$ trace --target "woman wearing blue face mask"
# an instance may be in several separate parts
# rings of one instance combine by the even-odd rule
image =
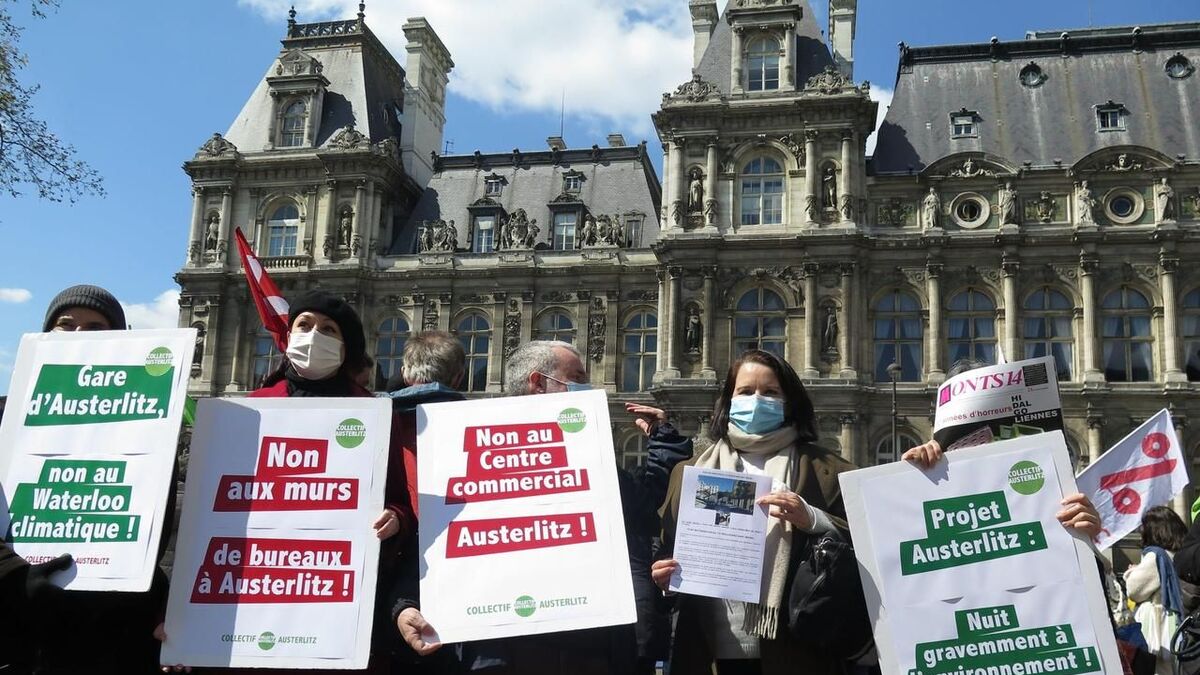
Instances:
[[[844,509],[836,474],[855,468],[837,455],[816,445],[817,434],[814,408],[799,377],[788,363],[768,351],[748,350],[731,365],[715,408],[711,436],[717,441],[689,463],[702,467],[772,477],[773,492],[758,502],[770,506],[760,603],[747,603],[681,594],[676,604],[677,618],[671,660],[672,675],[711,674],[715,665],[717,675],[800,673],[815,675],[842,673],[840,662],[791,639],[783,625],[786,608],[785,590],[791,556],[800,549],[804,537],[837,528],[845,529]],[[663,542],[666,555],[672,550],[680,499],[683,464],[673,471],[663,518]],[[679,564],[673,559],[655,561],[652,567],[653,581],[665,590]]]

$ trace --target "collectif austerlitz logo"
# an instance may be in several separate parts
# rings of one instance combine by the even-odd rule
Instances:
[[[347,418],[339,423],[335,432],[335,440],[342,447],[348,449],[352,449],[359,446],[365,440],[366,432],[365,424],[360,420],[353,418]]]
[[[166,347],[159,347],[152,350],[146,357],[145,366],[146,372],[153,377],[158,377],[165,374],[170,371],[174,361],[173,353]]]
[[[274,647],[276,643],[276,636],[271,632],[267,631],[260,634],[257,644],[263,651],[268,651]]]
[[[1010,487],[1019,494],[1026,495],[1032,495],[1038,492],[1044,485],[1045,481],[1043,469],[1034,462],[1026,460],[1015,463],[1010,469],[1008,477]]]
[[[527,618],[535,612],[537,605],[536,601],[530,595],[523,595],[514,600],[514,610],[517,615],[523,618]]]
[[[564,432],[571,433],[577,433],[581,431],[586,427],[587,419],[586,414],[582,411],[576,408],[567,408],[560,412],[557,419],[558,425]]]

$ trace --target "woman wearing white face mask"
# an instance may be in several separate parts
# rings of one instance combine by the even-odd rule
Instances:
[[[770,506],[760,603],[745,603],[688,595],[678,596],[676,607],[678,614],[670,664],[673,675],[698,673],[724,675],[795,673],[819,675],[841,673],[841,663],[792,639],[784,627],[789,563],[804,541],[800,537],[844,527],[844,509],[836,474],[855,468],[837,455],[814,444],[817,436],[814,408],[797,374],[785,361],[767,351],[747,350],[731,365],[715,408],[711,435],[717,441],[689,463],[700,467],[771,476],[774,490],[758,502]],[[663,515],[663,550],[667,556],[672,551],[681,492],[683,463],[674,469]],[[655,561],[651,577],[664,590],[679,564],[673,559]]]

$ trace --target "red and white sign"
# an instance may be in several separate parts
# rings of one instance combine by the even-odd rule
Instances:
[[[201,400],[199,404],[165,627],[168,637],[162,648],[162,663],[207,666],[365,669],[369,655],[379,549],[371,524],[383,509],[391,408],[388,400],[367,398]]]
[[[1163,409],[1111,448],[1077,477],[1078,488],[1090,498],[1100,515],[1103,529],[1095,542],[1102,551],[1139,527],[1143,514],[1151,508],[1167,504],[1188,485],[1185,457],[1168,410]]]
[[[442,642],[457,642],[633,623],[636,617],[606,396],[602,390],[423,405],[418,408],[421,575],[421,611]]]

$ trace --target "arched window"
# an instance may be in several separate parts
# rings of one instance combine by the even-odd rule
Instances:
[[[539,317],[534,336],[534,340],[556,340],[572,344],[575,342],[575,330],[572,320],[564,311],[550,311],[543,314]]]
[[[305,103],[301,101],[295,101],[288,106],[284,112],[281,129],[281,140],[280,145],[284,147],[296,147],[304,145],[305,139],[305,130],[307,114],[307,108]]]
[[[1152,377],[1152,344],[1150,303],[1142,293],[1127,287],[1122,287],[1108,294],[1101,303],[1102,323],[1102,344],[1105,375],[1108,382],[1127,382],[1150,381]]]
[[[1189,381],[1200,381],[1200,288],[1186,294],[1183,300],[1182,325],[1182,333],[1184,346],[1186,374]]]
[[[774,39],[766,37],[761,37],[751,41],[747,53],[747,90],[754,91],[775,90],[779,88],[779,42]]]
[[[974,289],[968,289],[952,297],[948,305],[949,347],[949,363],[952,364],[962,359],[976,360],[991,364],[995,362],[996,337],[995,332],[995,304],[986,294]]]
[[[260,328],[256,331],[253,343],[252,373],[251,388],[254,389],[259,387],[265,377],[275,371],[281,364],[282,356],[276,347],[273,335],[264,328]]]
[[[1051,355],[1055,358],[1058,381],[1068,381],[1073,379],[1073,303],[1063,293],[1048,287],[1036,291],[1026,298],[1024,305],[1023,332],[1025,358],[1034,358]]]
[[[466,378],[462,388],[466,391],[484,391],[487,386],[489,349],[491,338],[491,329],[489,321],[481,314],[470,314],[461,320],[458,324],[456,333],[466,353]]]
[[[649,387],[656,369],[657,327],[656,314],[645,311],[635,313],[625,324],[623,336],[621,390],[626,392],[643,391]]]
[[[758,157],[746,164],[742,172],[741,185],[741,225],[778,224],[782,222],[784,173],[781,165],[774,159],[767,157]]]
[[[401,316],[385,319],[379,326],[376,356],[377,366],[383,377],[388,378],[401,371],[403,350],[410,333],[410,328],[406,319]]]
[[[786,308],[782,297],[773,291],[765,288],[757,288],[744,293],[737,302],[734,318],[734,357],[748,349],[759,349],[771,352],[783,359],[786,334]]]
[[[894,452],[892,440],[890,433],[879,442],[876,447],[876,464],[883,464],[895,461],[906,451],[921,444],[915,437],[905,432],[898,432],[897,436],[899,443],[899,452]]]
[[[647,439],[645,435],[638,433],[627,438],[622,446],[621,453],[619,460],[619,465],[623,468],[630,471],[639,466],[644,465],[647,455]]]
[[[874,319],[874,349],[875,361],[874,376],[876,382],[887,382],[892,379],[887,366],[896,362],[900,368],[899,381],[913,382],[922,380],[922,340],[923,328],[919,302],[908,292],[895,290],[882,297],[875,306]]]
[[[268,221],[268,250],[267,255],[270,257],[295,255],[299,228],[299,210],[295,204],[287,203],[276,208]]]

